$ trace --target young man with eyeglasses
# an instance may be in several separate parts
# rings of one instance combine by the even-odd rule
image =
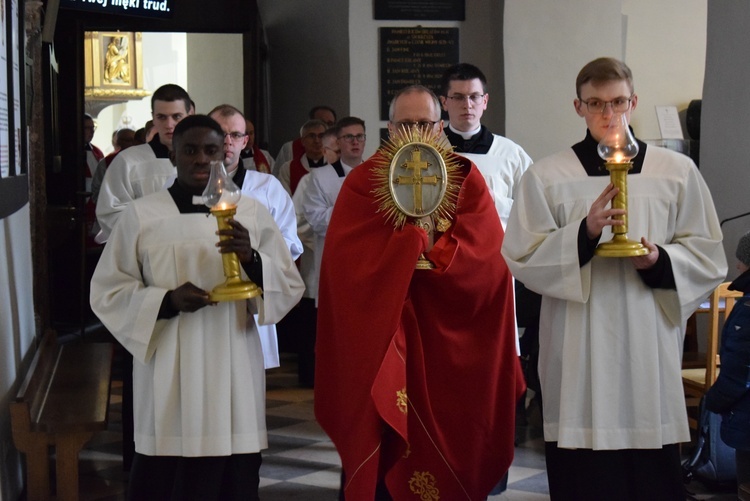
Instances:
[[[288,245],[293,259],[297,259],[302,252],[302,245],[296,233],[296,219],[291,199],[279,181],[272,175],[245,169],[241,161],[241,152],[250,140],[246,130],[246,119],[240,110],[228,104],[223,104],[214,108],[209,114],[224,130],[224,165],[228,173],[244,194],[261,202],[270,212],[280,229]]]
[[[574,110],[587,124],[586,138],[569,149],[534,163],[523,177],[511,213],[502,251],[514,276],[543,296],[541,309],[539,370],[543,400],[544,435],[550,492],[552,500],[685,500],[679,444],[690,440],[681,375],[682,345],[686,320],[728,272],[720,227],[708,188],[690,157],[638,141],[639,151],[628,174],[627,213],[629,235],[650,250],[648,255],[633,257],[604,257],[594,254],[598,243],[610,240],[613,225],[622,225],[625,210],[609,207],[619,188],[615,188],[596,150],[618,112],[629,122],[638,102],[630,69],[620,60],[600,57],[584,66],[577,76]]]
[[[383,149],[346,175],[328,226],[320,278],[318,336],[316,349],[315,410],[317,419],[333,441],[342,459],[344,498],[356,500],[429,498],[436,499],[484,499],[512,462],[515,401],[524,387],[514,344],[514,325],[510,274],[500,254],[502,228],[483,178],[467,159],[446,152],[457,164],[450,188],[458,190],[457,205],[448,210],[452,219],[427,224],[433,217],[411,218],[404,226],[394,225],[377,203],[391,162]],[[439,99],[426,87],[412,86],[399,91],[391,101],[389,132],[392,139],[401,138],[405,128],[421,127],[442,138]],[[434,269],[414,269],[421,253],[435,265]]]
[[[443,109],[448,113],[449,123],[445,130],[445,134],[457,153],[470,159],[478,168],[487,182],[499,216],[504,227],[507,223],[516,189],[522,175],[533,161],[520,146],[505,137],[491,133],[487,127],[481,124],[481,119],[489,101],[486,77],[480,69],[468,63],[460,63],[449,68],[443,73],[441,84],[442,95],[440,97]]]
[[[295,202],[300,206],[305,219],[309,224],[315,237],[315,264],[316,276],[319,276],[319,270],[326,233],[336,199],[346,177],[355,167],[362,163],[366,140],[365,125],[364,121],[356,117],[343,117],[334,127],[337,137],[336,142],[341,154],[338,160],[323,167],[311,171],[309,178],[304,187],[295,198]],[[316,279],[315,297],[317,298],[317,281]]]
[[[287,244],[293,260],[297,259],[303,251],[303,246],[297,235],[297,225],[294,207],[291,199],[279,182],[274,176],[246,169],[241,161],[241,152],[250,140],[246,130],[246,119],[239,109],[227,104],[222,104],[210,111],[208,116],[216,121],[224,132],[224,165],[227,173],[242,190],[243,194],[260,202],[271,214]],[[257,325],[263,349],[265,369],[279,367],[279,356],[277,330],[275,325]]]

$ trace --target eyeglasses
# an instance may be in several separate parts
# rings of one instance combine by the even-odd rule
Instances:
[[[224,134],[224,137],[229,139],[234,142],[240,141],[242,139],[248,135],[244,133],[234,132],[229,132]]]
[[[483,100],[486,94],[473,94],[467,95],[459,94],[455,94],[450,96],[445,96],[449,99],[456,103],[463,103],[467,99],[474,104],[480,104]]]
[[[580,102],[586,104],[587,108],[590,113],[603,113],[607,105],[610,105],[613,112],[626,112],[630,107],[631,102],[633,98],[633,94],[628,98],[620,97],[610,101],[605,101],[595,98],[589,99],[588,101],[580,99]]]
[[[415,127],[422,128],[434,127],[440,121],[429,121],[426,120],[422,121],[404,121],[396,122],[395,125],[400,128],[407,128],[407,129]]]
[[[360,134],[355,135],[349,134],[343,135],[338,137],[338,139],[342,139],[350,143],[353,143],[355,139],[360,142],[364,142],[366,139],[366,134],[362,133]]]
[[[317,139],[318,140],[322,140],[322,139],[325,134],[326,133],[312,133],[312,132],[305,135],[304,138],[313,140]]]

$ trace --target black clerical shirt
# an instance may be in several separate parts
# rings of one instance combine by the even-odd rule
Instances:
[[[659,247],[659,257],[652,268],[645,270],[638,270],[639,275],[646,285],[652,288],[674,289],[676,287],[670,257],[663,248]],[[609,175],[609,171],[604,167],[605,161],[599,156],[597,151],[598,143],[587,130],[586,138],[572,147],[588,176],[600,176]],[[584,218],[579,228],[578,239],[579,266],[584,266],[592,259],[600,238],[588,239],[586,227],[586,218]],[[647,147],[646,143],[636,139],[639,147],[639,151],[636,157],[632,160],[633,166],[627,175],[639,174],[642,170]]]
[[[494,140],[493,134],[483,124],[479,132],[468,139],[464,139],[462,136],[452,131],[450,127],[446,127],[444,131],[455,152],[460,153],[486,154],[489,150]]]
[[[168,190],[168,191],[178,209],[181,214],[204,213],[207,217],[211,214],[209,207],[201,203],[194,203],[194,195],[183,188],[177,180]],[[252,263],[241,263],[242,267],[253,282],[262,288],[263,284],[262,265],[261,256],[254,249],[253,254],[254,258]],[[161,319],[171,318],[181,313],[171,306],[171,295],[172,291],[169,291],[164,297],[157,317]]]

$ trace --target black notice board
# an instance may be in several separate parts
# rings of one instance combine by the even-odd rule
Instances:
[[[390,101],[397,91],[409,85],[416,84],[424,85],[439,95],[440,79],[445,69],[459,62],[459,28],[431,28],[415,27],[413,28],[380,28],[380,86],[381,120],[388,120],[388,110]]]
[[[123,15],[152,18],[171,18],[173,15],[173,6],[174,0],[60,0],[60,8],[65,9],[87,11],[115,15]]]
[[[461,21],[465,20],[465,0],[374,0],[374,19],[379,20],[456,20]]]

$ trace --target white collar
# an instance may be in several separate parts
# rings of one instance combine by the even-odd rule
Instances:
[[[449,129],[456,134],[460,135],[464,140],[468,140],[469,139],[473,136],[480,132],[481,128],[481,123],[475,130],[467,132],[460,131],[456,129],[449,122]]]

